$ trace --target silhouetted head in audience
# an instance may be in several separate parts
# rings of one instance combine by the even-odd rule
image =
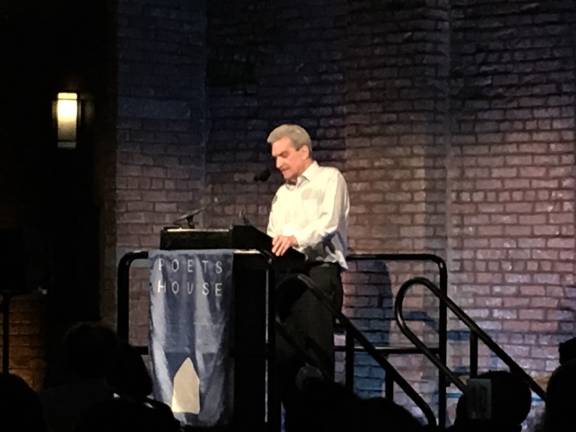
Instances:
[[[167,405],[150,401],[146,402],[136,401],[130,398],[118,397],[111,400],[96,405],[82,416],[75,431],[76,432],[176,432],[180,431],[180,424],[174,417],[171,411]]]
[[[559,355],[559,362],[561,365],[566,363],[572,360],[576,360],[576,338],[572,338],[560,343],[558,347]]]
[[[573,430],[574,426],[573,424],[576,411],[576,400],[575,396],[576,384],[576,359],[567,361],[556,369],[551,376],[547,386],[546,400],[543,425],[546,432],[558,432],[562,431]]]
[[[104,378],[115,392],[125,394],[135,398],[144,398],[152,392],[152,381],[149,373],[139,353],[128,342],[120,341],[115,332],[106,326],[98,323],[83,322],[75,325],[66,333],[64,340],[64,357],[67,370],[80,379],[99,378]]]
[[[369,430],[378,430],[394,432],[420,432],[425,429],[420,423],[407,409],[387,398],[379,397],[375,397],[360,401],[359,410],[356,417],[356,421],[369,426]]]
[[[458,401],[455,426],[460,430],[472,431],[487,430],[491,432],[516,432],[521,430],[523,422],[526,418],[531,408],[531,393],[528,383],[522,378],[507,371],[490,371],[479,375],[476,379],[470,381],[466,389]]]
[[[299,390],[290,414],[290,429],[302,432],[334,432],[354,430],[354,425],[357,420],[356,413],[359,400],[355,394],[339,384],[319,377],[310,376],[299,383]]]
[[[83,379],[96,378],[106,378],[116,366],[116,364],[119,354],[119,342],[115,332],[106,326],[98,323],[84,322],[75,325],[70,328],[65,335],[63,345],[63,349],[65,368],[69,374],[77,378]]]
[[[168,407],[146,398],[152,391],[152,380],[141,357],[133,347],[118,338],[115,332],[103,324],[92,322],[84,322],[73,325],[66,333],[62,345],[63,370],[65,374],[58,385],[46,389],[41,393],[46,421],[54,432],[72,432],[81,418],[94,407],[112,400],[115,394],[136,403],[158,406],[159,410],[167,409],[171,413]]]
[[[114,364],[107,377],[110,385],[118,394],[127,395],[136,399],[143,399],[152,393],[152,379],[148,370],[141,356],[134,347],[127,343],[121,341],[118,345],[118,356]]]
[[[16,375],[7,373],[0,374],[0,431],[5,432],[42,432],[46,431],[40,400],[36,393],[23,379]]]

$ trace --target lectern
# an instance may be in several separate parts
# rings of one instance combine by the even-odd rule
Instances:
[[[282,257],[276,257],[271,253],[272,239],[251,225],[234,226],[229,229],[196,229],[173,227],[162,229],[159,249],[166,250],[191,250],[230,249],[234,250],[233,276],[234,281],[233,338],[231,342],[234,373],[234,389],[232,422],[230,426],[234,429],[247,427],[251,430],[280,431],[280,405],[277,392],[274,355],[274,296],[275,274],[280,273],[288,273],[304,271],[305,256],[292,248]],[[129,263],[131,258],[125,256],[119,265],[118,322],[118,332],[121,337],[128,334],[128,303],[127,298],[129,279]],[[149,257],[147,253],[140,252],[132,257],[138,259]]]
[[[274,356],[274,296],[273,287],[276,273],[303,271],[305,256],[293,249],[280,258],[273,256],[271,252],[272,239],[251,225],[234,226],[230,229],[211,229],[165,228],[161,233],[161,249],[234,249],[234,328],[232,346],[232,357],[234,361],[234,396],[233,419],[234,427],[246,426],[253,430],[278,430],[280,409],[276,391]]]

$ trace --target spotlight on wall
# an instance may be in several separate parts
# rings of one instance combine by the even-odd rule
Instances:
[[[78,127],[80,112],[80,107],[77,93],[69,92],[59,92],[55,104],[55,110],[57,129],[58,148],[69,149],[76,149]]]

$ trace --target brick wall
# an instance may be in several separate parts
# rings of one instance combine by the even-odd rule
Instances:
[[[535,377],[547,374],[557,365],[557,343],[573,335],[574,321],[574,61],[573,5],[559,2],[534,3],[497,1],[453,6],[451,93],[452,136],[450,165],[451,197],[450,237],[452,296],[486,329]],[[485,358],[485,364],[494,365],[494,359]]]
[[[348,180],[352,201],[350,240],[354,252],[435,252],[449,263],[451,296],[536,378],[543,381],[556,365],[556,343],[572,336],[574,323],[574,60],[574,6],[568,2],[482,0],[474,2],[448,1],[295,1],[257,2],[244,0],[235,2],[213,1],[194,10],[177,2],[140,5],[127,1],[119,2],[118,139],[116,170],[115,234],[110,240],[113,263],[128,249],[157,247],[159,229],[190,208],[210,206],[199,220],[202,226],[225,227],[245,216],[264,229],[270,200],[281,179],[276,173],[266,184],[255,183],[252,176],[270,163],[265,137],[270,129],[281,122],[299,122],[309,129],[315,140],[315,156],[320,162],[340,167]],[[416,273],[438,278],[432,266],[417,264],[354,264],[346,277],[346,312],[378,342],[393,344],[404,342],[390,323],[390,303],[400,283]],[[358,387],[367,394],[380,391],[382,374],[368,362],[357,369]],[[459,324],[451,322],[451,365],[463,369],[468,355]],[[434,324],[436,303],[418,289],[408,299],[410,308]],[[410,378],[426,390],[436,375],[418,358],[399,361],[411,369]],[[430,326],[413,323],[426,340],[436,340]],[[482,367],[500,366],[495,359],[483,351]],[[143,318],[146,307],[143,296],[134,307]],[[110,284],[105,310],[112,311],[113,297]],[[136,290],[145,294],[145,275]]]
[[[281,180],[276,173],[265,186],[251,183],[252,175],[271,161],[265,135],[276,125],[285,122],[297,122],[308,128],[314,139],[314,153],[319,162],[339,167],[347,178],[352,197],[350,246],[357,251],[406,252],[437,251],[445,249],[445,180],[444,165],[448,84],[447,39],[447,9],[444,3],[430,9],[396,3],[374,10],[368,2],[314,3],[287,2],[255,6],[250,2],[240,2],[224,10],[217,1],[209,12],[209,45],[215,51],[209,59],[209,101],[211,125],[207,151],[207,179],[214,203],[209,223],[224,226],[235,222],[242,211],[261,228],[265,228],[270,199]],[[392,286],[377,286],[378,275],[366,275],[363,266],[357,272],[347,274],[347,299],[345,311],[365,330],[371,331],[375,340],[390,338],[373,330],[390,327],[390,311],[377,310],[383,298],[390,300]],[[381,371],[369,363],[358,370],[358,389],[368,393],[378,392],[382,384]],[[395,288],[407,276],[425,268],[403,265],[388,269]],[[420,291],[412,304],[428,307],[428,302]],[[248,14],[237,13],[236,8],[252,12]]]
[[[446,180],[444,165],[447,144],[446,135],[448,80],[448,11],[446,2],[384,2],[376,7],[371,1],[350,1],[349,24],[346,31],[346,141],[347,155],[345,175],[350,185],[353,205],[350,223],[351,247],[357,252],[415,253],[420,252],[436,253],[443,257],[446,246],[445,220]],[[354,271],[347,278],[347,297],[345,313],[353,317],[362,330],[375,333],[374,329],[384,328],[385,345],[406,346],[408,342],[399,333],[391,316],[391,310],[384,314],[365,300],[377,287],[378,273],[369,273],[370,289],[362,288],[366,272],[361,266],[353,266]],[[425,393],[429,393],[430,384],[437,378],[422,356],[393,356],[388,359],[401,370],[409,381]],[[430,268],[419,263],[403,264],[389,262],[384,265],[390,279],[389,286],[381,295],[391,307],[395,293],[402,282],[417,273],[435,277]],[[357,371],[357,389],[367,395],[381,394],[383,386],[382,371],[368,359]],[[419,309],[433,321],[437,316],[433,301],[419,288],[408,296],[409,309]],[[415,322],[411,325],[426,340],[433,343],[436,338],[428,327]]]
[[[46,346],[45,341],[48,334],[46,327],[37,324],[47,322],[47,311],[45,298],[38,294],[28,294],[24,296],[14,296],[10,303],[9,322],[9,366],[10,372],[18,375],[25,379],[34,389],[40,389],[43,383],[46,366]],[[2,331],[0,337],[3,337]]]
[[[115,291],[116,264],[125,252],[137,249],[151,249],[159,247],[159,233],[162,227],[172,224],[177,217],[199,207],[202,198],[204,173],[205,83],[205,7],[203,2],[174,1],[119,1],[117,7],[117,123],[116,136],[117,146],[114,195],[108,198],[115,200],[113,223],[109,228],[107,264],[115,266],[107,269],[108,280],[103,297],[102,312],[107,321],[115,322]],[[143,263],[136,263],[131,288],[131,312],[134,319],[130,329],[133,340],[138,343],[145,343],[147,334],[147,272]]]
[[[238,221],[238,215],[241,211],[260,228],[265,229],[269,204],[281,177],[276,172],[266,184],[256,184],[253,180],[254,175],[266,167],[273,168],[265,135],[275,126],[286,121],[298,122],[308,128],[318,140],[314,152],[319,161],[328,161],[337,166],[342,166],[344,159],[344,99],[341,37],[346,20],[344,2],[305,2],[301,1],[253,2],[244,0],[222,6],[222,2],[211,2],[209,8],[208,37],[210,49],[208,72],[210,131],[207,150],[207,181],[213,204],[208,223],[223,227]]]
[[[574,170],[573,75],[574,58],[573,5],[560,2],[499,1],[459,2],[439,1],[373,2],[356,0],[344,2],[266,3],[239,2],[224,11],[219,2],[212,2],[208,20],[209,40],[221,68],[209,69],[209,101],[211,124],[207,157],[208,183],[213,200],[226,203],[213,209],[210,221],[226,226],[243,210],[263,229],[269,200],[280,180],[276,175],[265,186],[250,183],[251,176],[267,158],[264,140],[268,131],[280,121],[300,122],[310,130],[320,151],[315,154],[320,161],[342,168],[352,193],[351,246],[357,252],[432,252],[446,259],[450,270],[450,295],[541,382],[557,364],[556,343],[573,335]],[[389,287],[377,288],[383,276],[374,270],[355,266],[347,276],[345,311],[364,329],[390,328],[389,313],[380,309],[383,293],[392,297],[400,282],[417,273],[436,277],[429,267],[389,265],[383,270],[390,275]],[[464,368],[468,355],[458,323],[451,322],[451,365]],[[381,376],[370,366],[357,371],[361,388],[370,393],[381,387]],[[434,319],[434,301],[416,290],[409,303]],[[431,373],[412,367],[412,376],[424,386]],[[494,358],[484,351],[481,367],[502,367]],[[387,342],[400,341],[391,330]],[[238,14],[235,7],[251,13]]]

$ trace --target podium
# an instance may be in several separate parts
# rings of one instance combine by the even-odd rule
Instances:
[[[233,278],[234,282],[233,325],[233,339],[231,343],[231,356],[233,360],[234,376],[233,414],[230,426],[234,429],[247,427],[253,430],[280,431],[280,405],[276,383],[274,353],[275,320],[274,315],[274,290],[276,273],[296,272],[304,270],[305,260],[304,255],[291,248],[283,257],[276,257],[271,253],[272,239],[264,233],[252,226],[243,225],[224,229],[164,228],[161,233],[160,246],[161,250],[185,250],[234,249]]]
[[[199,229],[175,227],[168,227],[161,230],[160,248],[168,250],[183,249],[228,249],[256,251],[269,258],[272,264],[283,270],[290,269],[304,269],[305,257],[302,253],[290,248],[283,257],[274,257],[271,252],[272,246],[272,238],[252,225],[236,225],[228,229]]]

